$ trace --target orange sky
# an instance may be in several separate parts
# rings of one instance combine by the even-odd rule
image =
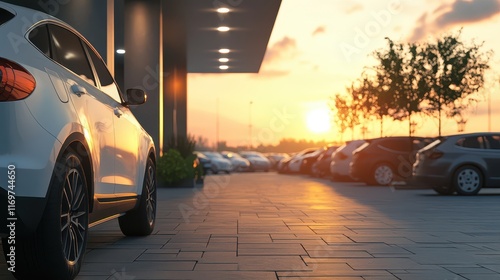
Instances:
[[[188,74],[188,132],[193,135],[206,137],[212,142],[216,140],[217,99],[219,104],[219,139],[228,141],[229,145],[248,145],[250,137],[249,126],[251,110],[252,145],[275,143],[284,138],[290,138],[333,141],[341,138],[334,124],[325,132],[313,132],[310,122],[313,114],[319,115],[328,108],[328,100],[335,92],[344,92],[345,87],[359,77],[364,67],[372,65],[376,62],[369,56],[372,52],[385,46],[385,37],[400,41],[426,40],[463,27],[462,39],[469,42],[473,39],[477,42],[485,41],[484,50],[500,50],[500,38],[495,35],[500,25],[500,0],[458,0],[442,1],[420,0],[415,1],[398,0],[345,1],[339,0],[283,0],[260,73],[256,74]],[[492,131],[500,131],[500,105],[500,63],[499,54],[493,54],[490,65],[492,69],[486,92],[492,94]],[[488,131],[487,102],[479,103],[475,112],[470,114],[465,132]],[[437,120],[428,118],[419,122],[416,135],[437,136]],[[407,122],[390,124],[386,122],[384,136],[407,135]],[[457,133],[456,121],[446,120],[443,124],[443,134]],[[380,128],[377,123],[369,123],[367,137],[378,137]],[[355,131],[355,138],[362,137],[359,129]],[[345,135],[344,140],[351,138],[349,130]]]

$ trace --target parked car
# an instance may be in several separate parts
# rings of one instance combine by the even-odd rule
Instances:
[[[312,170],[312,166],[316,161],[318,158],[326,149],[325,147],[322,147],[313,152],[303,156],[301,161],[300,162],[299,168],[298,172],[302,174],[311,174]],[[292,169],[290,170],[294,170],[294,166],[292,164]],[[294,172],[296,171],[291,171]]]
[[[354,140],[347,142],[343,145],[338,148],[331,156],[330,171],[331,177],[333,181],[340,180],[354,180],[350,175],[350,164],[352,160],[352,152],[358,148],[366,142],[365,140]]]
[[[212,164],[210,159],[202,153],[200,152],[194,152],[203,168],[203,172],[204,174],[208,174],[212,172]]]
[[[455,192],[461,195],[476,195],[482,188],[495,187],[500,187],[500,133],[472,133],[447,136],[436,140],[431,144],[418,151],[417,155],[417,159],[413,166],[413,174],[416,180],[431,187],[440,194],[452,194]]]
[[[418,137],[386,137],[384,138],[378,138],[369,140],[353,152],[353,158],[350,167],[350,173],[352,177],[369,185],[390,185],[396,177],[405,180],[412,177],[412,166],[415,161],[415,156],[417,151],[430,143],[433,139]]]
[[[232,152],[223,151],[221,154],[222,156],[230,161],[233,167],[233,171],[240,172],[249,171],[250,169],[250,162],[246,159],[240,156],[239,154]]]
[[[233,167],[230,161],[226,159],[220,154],[216,152],[210,152],[206,151],[201,153],[210,159],[211,163],[210,167],[211,167],[209,174],[210,173],[217,174],[220,172],[224,172],[228,174],[232,171]]]
[[[267,172],[270,170],[271,166],[270,161],[262,154],[258,152],[250,151],[246,151],[244,152],[240,152],[240,155],[246,159],[250,162],[250,171],[263,171]]]
[[[18,279],[74,279],[80,271],[86,250],[89,228],[116,217],[121,230],[125,235],[132,236],[150,235],[155,225],[156,209],[156,154],[153,140],[140,125],[128,107],[146,102],[146,93],[138,89],[130,89],[123,95],[99,54],[85,38],[69,25],[53,17],[40,12],[0,2],[0,115],[3,120],[0,138],[0,174],[9,174],[9,179],[0,184],[0,234],[6,260],[15,253],[14,276]],[[15,225],[15,231],[7,230],[7,223]]]
[[[286,153],[270,153],[265,155],[267,157],[271,164],[271,169],[278,169],[278,164],[281,160],[291,157]]]
[[[324,177],[328,175],[330,175],[330,165],[332,158],[332,154],[337,150],[339,146],[334,145],[330,145],[332,146],[329,146],[321,153],[313,164],[310,170],[310,174],[313,176],[318,177]]]
[[[316,148],[309,148],[301,151],[293,155],[289,158],[287,158],[283,160],[278,163],[278,171],[279,173],[283,173],[298,172],[299,169],[304,156],[308,154],[312,153],[318,149]],[[292,164],[295,171],[290,170],[290,164]]]

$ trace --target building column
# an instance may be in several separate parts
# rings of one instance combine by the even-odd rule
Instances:
[[[185,0],[167,0],[163,2],[163,66],[164,78],[163,76],[165,88],[163,94],[164,113],[163,116],[164,146],[176,136],[180,137],[187,136],[187,50],[186,37]]]
[[[160,102],[163,82],[162,76],[162,61],[161,57],[162,49],[162,7],[161,0],[124,0],[124,45],[126,52],[124,56],[124,90],[131,88],[140,88],[146,91],[148,96],[146,104],[132,108],[133,113],[144,128],[151,136],[155,142],[158,155],[161,155],[163,145],[161,141],[162,135],[162,130],[160,126],[160,120],[163,103]]]

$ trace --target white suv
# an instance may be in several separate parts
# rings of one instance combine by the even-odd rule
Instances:
[[[143,90],[129,89],[123,96],[102,59],[88,41],[68,25],[48,15],[28,9],[0,2],[0,120],[0,234],[8,268],[19,279],[74,279],[79,272],[85,251],[89,227],[116,217],[124,235],[149,235],[154,228],[156,211],[156,176],[154,143],[132,114],[129,106],[143,104],[147,98]]]

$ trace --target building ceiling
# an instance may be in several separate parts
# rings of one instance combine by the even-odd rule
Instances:
[[[259,72],[279,9],[282,0],[186,0],[187,56],[188,72],[193,73],[255,73]],[[228,8],[229,12],[225,14],[218,13],[217,9],[222,7]],[[216,29],[221,26],[226,26],[231,29],[227,32],[221,32]],[[220,48],[226,48],[231,51],[225,55],[219,53]],[[218,62],[221,57],[230,59],[227,63]],[[219,69],[219,65],[228,65],[228,70]]]

